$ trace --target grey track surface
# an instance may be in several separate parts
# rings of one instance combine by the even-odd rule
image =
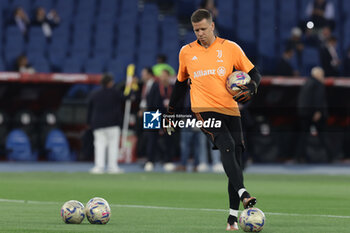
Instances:
[[[248,165],[244,173],[251,174],[315,174],[338,175],[350,175],[350,165],[348,164],[315,165],[296,165],[292,164],[288,165],[280,164],[265,164],[263,165],[259,164]],[[88,162],[0,162],[0,173],[3,172],[88,172],[92,167],[94,163]],[[137,163],[133,164],[120,164],[121,168],[128,173],[143,172],[142,165]],[[163,172],[162,166],[156,164],[154,172]]]

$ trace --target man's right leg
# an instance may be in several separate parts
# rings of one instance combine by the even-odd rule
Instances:
[[[105,137],[104,130],[102,129],[98,129],[93,131],[94,139],[94,161],[95,165],[94,168],[92,168],[90,172],[93,173],[97,174],[102,173],[104,172],[105,162],[105,155],[107,143],[107,141]]]

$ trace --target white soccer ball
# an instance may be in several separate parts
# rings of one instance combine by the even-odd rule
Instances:
[[[110,219],[111,215],[111,211],[110,207],[108,203],[105,199],[97,197],[93,198],[87,203],[85,211],[88,221],[92,224],[107,224]]]
[[[243,231],[248,232],[259,232],[263,229],[265,222],[265,216],[263,212],[260,209],[256,208],[249,208],[244,210],[243,210],[239,218],[239,224]]]
[[[85,213],[84,206],[81,202],[74,200],[70,200],[70,201],[65,202],[61,209],[61,216],[63,221],[68,224],[70,223],[73,224],[80,224],[83,220],[85,216]]]
[[[236,85],[244,85],[250,82],[251,81],[251,77],[246,73],[242,71],[236,71],[232,73],[227,77],[226,86],[226,88],[231,95],[233,96],[239,93],[242,90]]]

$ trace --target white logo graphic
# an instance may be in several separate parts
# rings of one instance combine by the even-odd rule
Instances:
[[[217,74],[220,76],[224,76],[226,72],[226,71],[225,67],[221,66],[217,69]]]
[[[160,129],[160,116],[163,114],[161,114],[158,109],[156,112],[144,112],[143,127],[145,129]]]
[[[194,78],[196,78],[209,75],[215,75],[215,71],[217,70],[213,69],[209,69],[207,70],[203,70],[195,71],[194,74]]]
[[[218,59],[222,58],[222,50],[216,50],[218,53],[217,58],[220,58]]]
[[[195,56],[191,59],[193,60],[197,60],[199,59]]]

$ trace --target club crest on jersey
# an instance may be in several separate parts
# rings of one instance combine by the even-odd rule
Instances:
[[[215,69],[210,69],[206,70],[202,70],[196,71],[194,73],[194,78],[196,78],[209,75],[215,75],[216,71]]]
[[[220,76],[225,76],[226,72],[226,71],[225,67],[221,66],[217,69],[217,74]]]

